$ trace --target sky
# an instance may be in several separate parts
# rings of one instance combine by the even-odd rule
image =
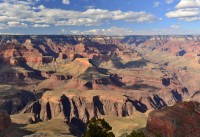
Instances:
[[[85,34],[90,35],[188,35],[193,34],[197,35],[200,34],[200,0],[0,0],[0,34],[68,34],[81,35]]]

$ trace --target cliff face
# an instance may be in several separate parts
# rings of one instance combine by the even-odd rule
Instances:
[[[0,132],[4,130],[10,126],[11,125],[11,121],[10,117],[7,112],[0,110]]]
[[[163,137],[178,137],[180,136],[185,137],[183,136],[192,137],[196,137],[200,136],[200,123],[199,125],[200,119],[200,103],[196,102],[180,102],[175,105],[171,107],[166,107],[160,110],[156,110],[150,113],[147,124],[147,136],[152,137],[156,136],[154,135],[159,135]]]
[[[10,114],[15,114],[20,112],[20,110],[22,110],[25,106],[31,102],[35,101],[35,95],[34,97],[33,93],[26,91],[19,91],[15,89],[9,89],[6,91],[4,91],[3,96],[1,92],[0,100],[0,109],[7,111]]]
[[[93,117],[100,118],[105,115],[108,115],[116,117],[124,117],[133,115],[135,111],[140,111],[138,112],[144,113],[149,110],[154,109],[159,109],[163,107],[174,103],[177,100],[173,96],[172,92],[170,96],[166,93],[162,93],[151,95],[151,93],[143,93],[143,95],[136,93],[134,97],[130,97],[131,93],[122,92],[116,91],[113,95],[112,91],[100,91],[102,90],[96,91],[94,90],[74,93],[70,91],[58,91],[48,91],[42,96],[40,100],[31,104],[24,109],[21,113],[35,113],[36,119],[45,121],[53,118],[59,116],[61,116],[70,122],[74,119],[78,119],[85,123]],[[164,96],[167,98],[163,100]]]
[[[24,113],[28,113],[31,112],[36,114],[41,120],[46,120],[51,119],[57,116],[62,116],[68,120],[70,122],[74,119],[79,119],[85,123],[89,120],[94,117],[100,118],[104,115],[111,115],[121,117],[132,115],[135,110],[132,103],[125,99],[125,98],[120,100],[114,99],[109,99],[108,97],[98,96],[91,96],[91,98],[86,97],[82,96],[72,95],[64,95],[56,97],[51,97],[47,94],[44,94],[42,98],[41,98],[39,102],[36,102],[30,106],[25,111],[24,109]]]

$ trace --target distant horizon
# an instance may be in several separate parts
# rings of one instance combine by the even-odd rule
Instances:
[[[200,0],[155,0],[151,1],[147,0],[117,0],[113,1],[103,0],[100,1],[96,0],[0,0],[0,33],[31,35],[53,35],[51,34],[60,35],[114,35],[160,35],[200,35]]]
[[[0,36],[55,36],[53,35],[58,36],[101,36],[116,37],[124,37],[128,36],[126,37],[131,36],[200,36],[200,34],[159,34],[155,35],[157,34],[153,35],[141,35],[143,34],[139,35],[140,34],[136,35],[138,34],[126,35],[108,35],[98,34],[100,35],[96,34],[0,34]]]

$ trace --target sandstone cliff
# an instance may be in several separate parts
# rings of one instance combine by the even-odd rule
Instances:
[[[54,91],[47,91],[43,95],[39,101],[34,102],[26,107],[21,113],[34,113],[36,118],[36,119],[45,121],[54,118],[58,116],[62,116],[64,118],[69,122],[71,122],[75,119],[80,120],[85,123],[93,117],[100,118],[105,115],[108,115],[116,117],[124,117],[134,115],[134,112],[138,111],[144,113],[152,109],[159,109],[165,106],[173,104],[177,101],[174,97],[172,92],[170,96],[168,93],[161,92],[157,94],[151,95],[151,93],[143,93],[142,97],[140,93],[134,92],[134,97],[131,97],[132,93],[117,91],[114,92],[110,91],[97,90],[79,91],[75,91],[70,90],[66,91],[62,90],[56,90]],[[165,97],[165,99],[161,99]]]

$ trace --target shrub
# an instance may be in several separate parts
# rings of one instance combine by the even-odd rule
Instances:
[[[144,133],[142,132],[136,132],[134,129],[130,134],[125,137],[145,137]]]
[[[114,135],[112,131],[111,133],[112,128],[104,119],[100,119],[92,118],[87,124],[87,128],[85,134],[84,132],[83,137],[115,137],[115,135]]]

